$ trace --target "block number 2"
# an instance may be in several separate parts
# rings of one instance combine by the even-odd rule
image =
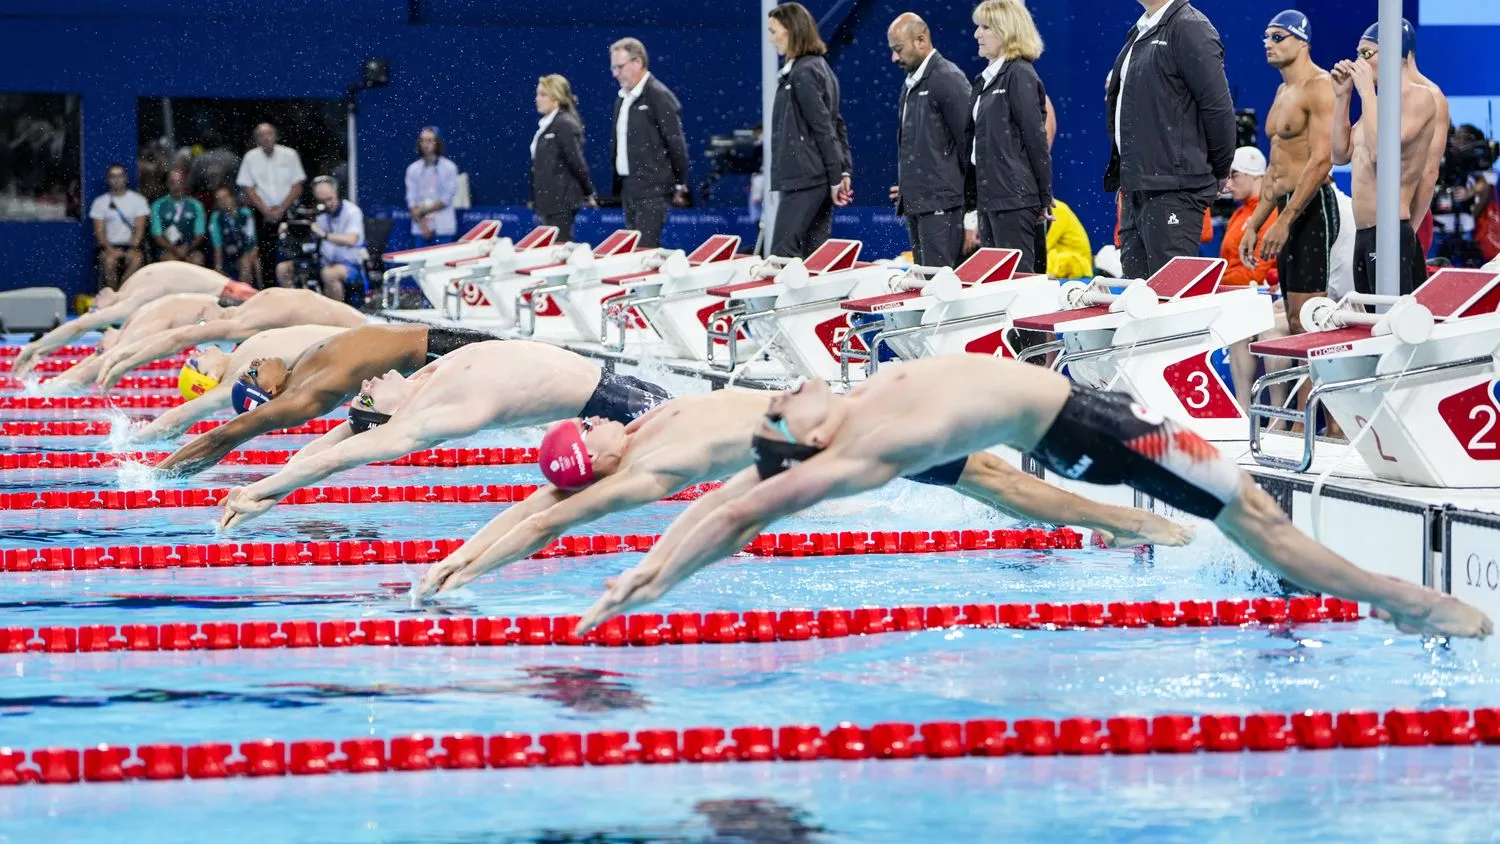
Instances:
[[[1495,429],[1497,421],[1497,411],[1492,405],[1481,404],[1473,406],[1468,415],[1469,420],[1484,418],[1482,425],[1465,446],[1470,450],[1495,450],[1500,447],[1495,440],[1485,440],[1486,436]]]

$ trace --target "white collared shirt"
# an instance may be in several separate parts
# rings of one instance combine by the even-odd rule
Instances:
[[[531,156],[534,160],[538,141],[542,135],[552,123],[559,110],[555,108],[538,121],[538,129],[534,135],[530,145],[530,150]]]
[[[1147,14],[1143,13],[1136,23],[1137,35],[1136,40],[1132,44],[1121,67],[1120,87],[1117,96],[1114,119],[1114,137],[1116,148],[1121,149],[1121,123],[1125,81],[1132,56],[1134,47],[1149,31],[1157,26],[1166,12],[1173,4],[1170,0],[1153,14]]]
[[[646,72],[634,87],[627,92],[622,89],[618,95],[622,100],[615,126],[616,142],[615,171],[619,176],[629,176],[629,169],[627,147],[627,131],[629,112],[633,105],[640,96],[651,73]]]
[[[931,50],[919,66],[917,70],[907,76],[904,82],[905,87],[908,92],[916,86],[922,79],[933,55],[937,51]],[[903,104],[902,113],[902,118],[903,124],[906,114],[906,104]]]
[[[981,72],[981,92],[991,84],[1002,68],[1005,61],[1003,57],[995,60]],[[977,165],[977,131],[971,147],[971,165]],[[980,97],[976,97],[971,116],[973,120],[977,121],[977,117],[982,97],[982,92]]]
[[[268,156],[260,147],[250,149],[242,159],[235,183],[241,187],[254,187],[262,202],[269,206],[280,205],[286,200],[294,185],[306,181],[306,175],[297,151],[276,143]]]

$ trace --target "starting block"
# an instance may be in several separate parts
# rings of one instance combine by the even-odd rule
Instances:
[[[518,270],[516,276],[497,283],[513,294],[516,330],[520,336],[535,337],[539,327],[548,328],[548,336],[553,339],[593,341],[602,299],[614,291],[600,284],[600,278],[642,270],[654,261],[658,266],[673,250],[638,248],[640,231],[622,229],[617,230],[593,248],[575,248],[563,262]]]
[[[600,342],[607,348],[620,352],[625,348],[627,331],[632,328],[648,328],[667,344],[666,355],[685,360],[702,362],[710,314],[722,307],[722,298],[708,294],[707,289],[740,283],[763,276],[769,267],[755,256],[737,253],[742,239],[736,235],[713,235],[687,256],[675,251],[657,268],[603,278],[602,282],[617,288],[617,292],[604,298],[600,316]],[[616,329],[617,342],[610,339],[610,326]]]
[[[1146,406],[1174,418],[1208,440],[1245,440],[1248,418],[1209,359],[1216,351],[1269,329],[1273,323],[1272,301],[1254,289],[1218,290],[1226,263],[1221,259],[1176,257],[1148,280],[1130,281],[1121,293],[1111,293],[1108,279],[1065,284],[1058,293],[1066,310],[1014,319],[1014,327],[1061,334],[1061,341],[1029,349],[1019,357],[1026,359],[1061,350],[1053,368],[1066,368],[1072,380],[1097,388],[1126,391]]]
[[[397,306],[400,280],[411,277],[434,307],[442,308],[444,304],[445,281],[428,279],[428,274],[445,268],[448,262],[487,254],[499,239],[501,222],[497,220],[484,220],[469,230],[455,242],[384,253],[382,257],[388,267],[382,279],[382,301],[385,308],[392,309]]]
[[[1258,379],[1252,393],[1257,400],[1270,385],[1310,377],[1314,383],[1304,411],[1256,403],[1251,406],[1251,451],[1256,461],[1268,467],[1304,472],[1312,466],[1316,440],[1314,433],[1317,408],[1321,405],[1350,436],[1370,425],[1369,436],[1358,437],[1357,450],[1371,472],[1379,479],[1435,487],[1485,487],[1500,484],[1500,274],[1488,271],[1445,268],[1435,273],[1409,296],[1389,297],[1350,293],[1337,302],[1322,297],[1307,301],[1302,313],[1303,324],[1311,328],[1307,333],[1250,344],[1252,354],[1303,360],[1306,364]],[[1303,423],[1303,452],[1298,458],[1279,457],[1265,452],[1259,424],[1275,418]],[[1365,305],[1389,306],[1382,315],[1365,311]]]

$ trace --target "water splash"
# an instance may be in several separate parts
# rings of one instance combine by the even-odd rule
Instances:
[[[149,423],[143,421],[139,422],[135,421],[122,410],[115,408],[104,410],[104,421],[110,425],[110,430],[103,444],[104,449],[110,451],[122,451],[129,450],[139,442],[135,435]]]
[[[129,461],[118,465],[118,486],[121,491],[140,490],[156,490],[162,488],[162,477],[153,466],[141,462]]]

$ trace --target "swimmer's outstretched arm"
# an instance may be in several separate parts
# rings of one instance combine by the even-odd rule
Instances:
[[[236,321],[220,319],[206,322],[201,325],[184,326],[141,339],[122,347],[117,347],[104,355],[104,368],[96,381],[102,389],[108,390],[133,368],[157,360],[163,359],[201,343],[222,340],[244,340],[257,332]]]
[[[41,356],[66,344],[89,331],[121,324],[140,304],[133,301],[121,301],[107,307],[95,310],[64,323],[24,346],[13,365],[13,376],[22,377],[30,371]]]
[[[475,556],[456,553],[433,567],[422,580],[423,594],[435,586],[437,593],[458,588],[489,571],[526,558],[548,546],[570,528],[589,523],[605,515],[650,504],[682,488],[687,483],[679,476],[643,471],[626,471],[609,476],[574,494],[524,517]]]
[[[101,355],[93,355],[79,362],[54,378],[41,382],[38,389],[45,394],[55,394],[65,390],[84,389],[91,385],[96,375],[101,369],[103,362]]]
[[[157,466],[158,472],[189,476],[217,463],[230,451],[244,442],[269,431],[296,426],[329,411],[343,399],[344,393],[304,387],[278,396],[272,400],[196,438],[179,449]]]
[[[197,398],[172,408],[139,430],[132,433],[129,439],[137,441],[177,437],[197,421],[207,418],[219,410],[229,408],[232,397],[232,384],[221,383]]]
[[[751,488],[748,492],[718,506],[681,540],[659,566],[648,570],[642,565],[622,575],[581,619],[578,629],[582,633],[623,612],[657,600],[679,582],[704,567],[738,552],[767,525],[828,498],[852,495],[884,485],[900,473],[896,466],[876,459],[821,454]],[[754,468],[743,471],[735,480],[754,475]]]
[[[453,567],[461,567],[479,556],[487,548],[524,519],[565,499],[568,494],[546,483],[521,502],[515,503],[500,512],[460,547],[443,560],[430,566],[416,590],[418,597],[425,597]]]

